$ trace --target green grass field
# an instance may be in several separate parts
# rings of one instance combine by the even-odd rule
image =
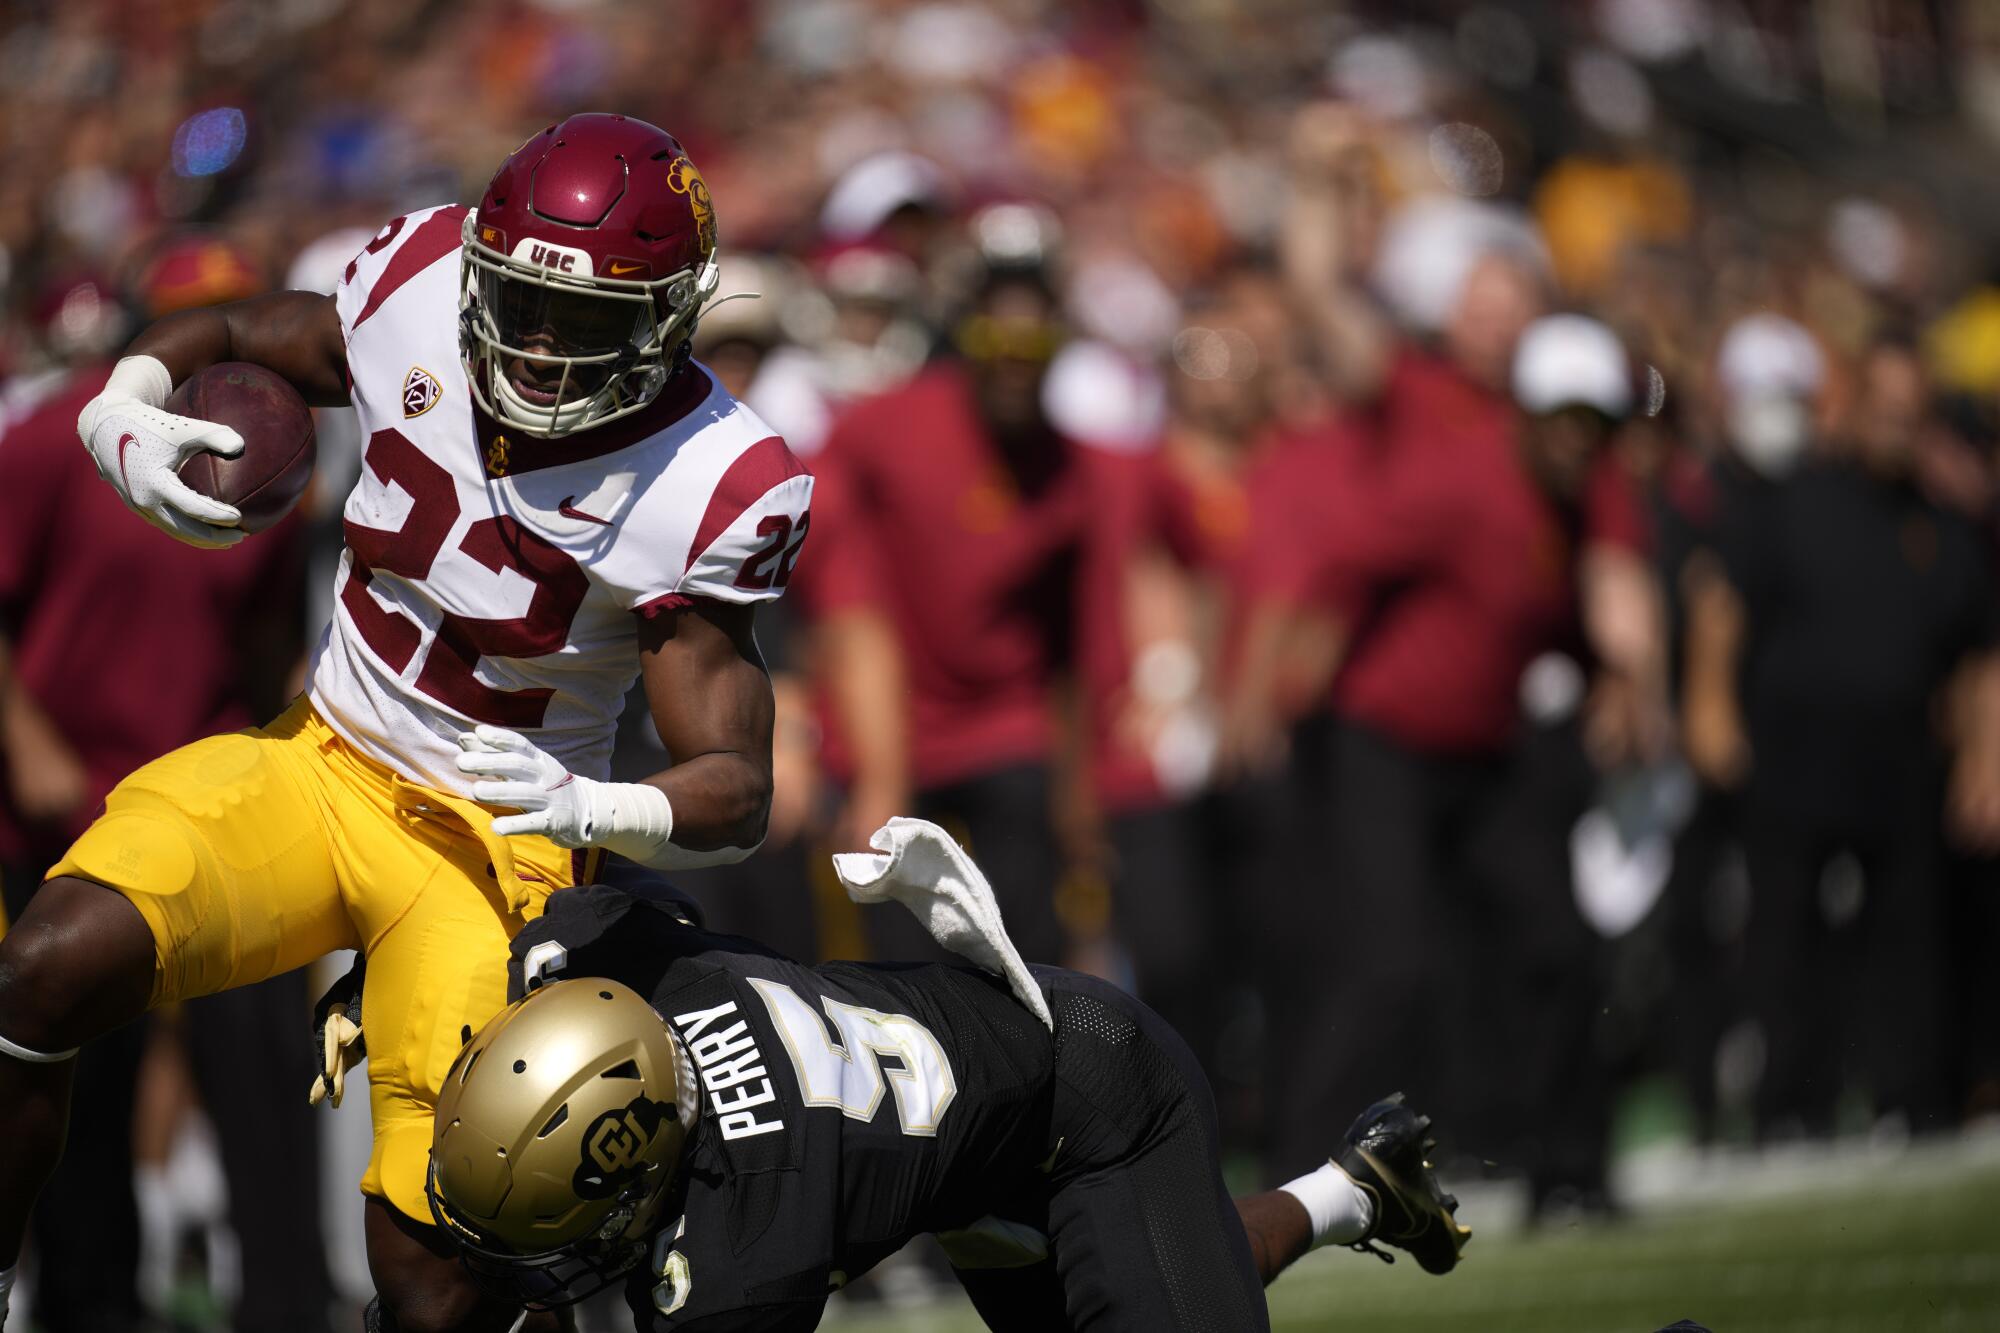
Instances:
[[[2000,1153],[1991,1139],[1863,1162],[1797,1166],[1775,1173],[1756,1163],[1743,1172],[1753,1199],[1733,1198],[1727,1171],[1709,1168],[1693,1198],[1650,1206],[1629,1221],[1554,1231],[1477,1234],[1459,1271],[1445,1278],[1429,1278],[1405,1257],[1392,1267],[1348,1251],[1321,1252],[1292,1269],[1270,1291],[1274,1327],[1292,1333],[1508,1333],[1647,1333],[1679,1318],[1694,1318],[1721,1333],[1893,1333],[1900,1330],[2000,1330]],[[850,1316],[827,1322],[845,1333],[958,1333],[983,1326],[960,1306],[942,1306],[894,1318]],[[1478,1233],[1481,1222],[1468,1199],[1468,1219]]]

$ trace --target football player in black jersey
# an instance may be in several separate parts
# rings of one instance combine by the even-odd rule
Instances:
[[[597,885],[562,892],[512,943],[512,1004],[464,1045],[441,1094],[427,1184],[433,1213],[481,1283],[532,1309],[568,1304],[621,1279],[641,1332],[813,1329],[831,1293],[921,1233],[937,1234],[978,1311],[993,1329],[1211,1330],[1226,1333],[1268,1328],[1262,1287],[1307,1250],[1324,1243],[1398,1245],[1434,1273],[1452,1269],[1468,1236],[1425,1162],[1427,1122],[1393,1098],[1367,1110],[1331,1162],[1279,1190],[1232,1201],[1221,1179],[1212,1095],[1189,1049],[1155,1014],[1111,984],[1059,968],[1032,969],[1053,1018],[1052,1031],[997,976],[954,964],[801,966],[751,941],[700,929],[691,906],[658,890]]]

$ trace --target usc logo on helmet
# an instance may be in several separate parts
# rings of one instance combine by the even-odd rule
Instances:
[[[685,156],[673,159],[668,168],[668,184],[675,192],[688,196],[704,252],[712,252],[716,243],[716,232],[712,200],[703,178],[691,160]]]

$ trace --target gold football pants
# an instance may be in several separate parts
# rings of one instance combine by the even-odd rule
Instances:
[[[582,857],[539,837],[503,838],[490,833],[491,813],[471,800],[405,781],[345,743],[303,698],[267,727],[211,737],[171,752],[134,772],[109,793],[104,811],[50,873],[96,881],[120,892],[139,909],[155,936],[155,1006],[263,980],[345,947],[363,949],[369,961],[363,1003],[375,1141],[362,1189],[427,1222],[424,1181],[437,1089],[462,1041],[504,1005],[508,942],[553,890],[577,883]]]

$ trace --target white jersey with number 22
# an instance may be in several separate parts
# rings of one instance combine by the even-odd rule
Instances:
[[[459,353],[460,230],[465,209],[445,207],[405,215],[386,226],[348,268],[334,296],[346,344],[352,400],[365,438],[362,475],[347,500],[334,618],[314,657],[308,691],[325,720],[350,743],[411,781],[468,796],[472,780],[455,769],[456,736],[482,722],[518,730],[580,776],[606,778],[616,719],[639,668],[638,619],[704,600],[749,604],[781,595],[808,530],[812,479],[776,435],[696,364],[677,376],[646,411],[555,440],[522,435],[475,412]]]

